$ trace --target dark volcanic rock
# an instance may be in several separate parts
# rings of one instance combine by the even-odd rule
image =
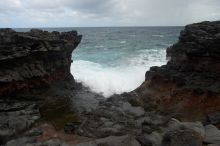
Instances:
[[[40,118],[40,115],[39,110],[34,102],[22,101],[14,100],[16,101],[11,101],[7,103],[2,102],[2,100],[0,103],[2,111],[1,109],[0,112],[0,144],[3,143],[11,138],[13,138],[15,135],[16,134],[30,127],[34,122]]]
[[[218,111],[208,114],[208,122],[212,124],[216,124],[220,123],[220,111]]]
[[[65,32],[60,33],[56,32],[49,33],[49,32],[36,29],[33,29],[29,32],[23,33],[19,32],[19,33],[11,29],[0,29],[0,97],[29,91],[35,88],[43,88],[47,87],[52,83],[61,80],[72,80],[73,78],[71,74],[70,75],[71,55],[72,51],[77,47],[81,40],[81,36],[77,35],[77,31]]]
[[[5,143],[11,139],[21,135],[24,131],[28,129],[39,119],[43,116],[44,119],[51,118],[59,126],[71,121],[75,118],[72,114],[69,108],[69,100],[66,96],[67,92],[77,86],[72,75],[71,76],[70,69],[72,52],[81,41],[81,37],[76,31],[64,32],[61,33],[57,32],[49,32],[36,29],[33,29],[29,32],[21,33],[23,32],[16,32],[11,29],[0,29],[0,145]],[[55,121],[59,118],[64,121]],[[56,119],[53,118],[57,115]],[[53,116],[55,112],[57,114]]]
[[[213,144],[220,145],[220,130],[213,125],[207,125],[205,128],[206,133],[205,136],[204,142],[209,144]]]
[[[144,101],[144,107],[149,110],[152,109],[157,109],[165,113],[171,113],[171,111],[176,112],[176,117],[182,120],[206,120],[207,115],[220,110],[220,39],[220,20],[215,22],[205,22],[188,25],[182,32],[177,43],[167,49],[167,56],[169,59],[168,64],[160,67],[151,67],[150,71],[146,72],[145,81],[141,86],[134,91],[136,93],[136,97]],[[212,115],[209,115],[209,119],[214,123],[217,124],[218,118],[214,119]]]
[[[202,141],[205,144],[219,144],[219,130],[213,125],[204,127],[201,122],[181,122],[175,119],[170,120],[173,116],[184,121],[206,120],[205,124],[219,124],[220,96],[220,22],[204,22],[196,24],[189,25],[182,31],[178,42],[171,47],[167,49],[167,55],[170,59],[166,66],[158,67],[152,67],[146,74],[146,78],[143,84],[134,91],[120,95],[115,95],[105,101],[102,96],[90,92],[87,88],[75,83],[70,71],[71,57],[72,50],[79,44],[81,38],[75,31],[62,33],[56,32],[51,33],[35,29],[25,33],[18,33],[10,29],[4,29],[0,30],[0,144],[13,145],[66,145],[66,139],[69,135],[74,140],[73,132],[74,133],[87,138],[82,141],[76,137],[77,145],[125,145],[138,146],[142,145],[167,146],[179,146],[183,145],[198,146],[202,146]],[[40,117],[51,124],[54,129],[52,130],[42,126],[26,131]],[[71,134],[59,133],[55,130],[66,132]]]
[[[178,129],[171,131],[167,132],[164,137],[162,141],[162,146],[187,146],[185,145],[190,146],[200,146],[204,145],[202,143],[202,139],[199,134],[198,134],[192,130],[183,128],[184,129]]]

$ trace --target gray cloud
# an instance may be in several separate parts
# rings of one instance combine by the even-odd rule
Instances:
[[[111,26],[124,25],[122,26],[131,25],[184,25],[189,23],[207,20],[216,20],[220,19],[220,1],[218,0],[146,0],[52,0],[0,0],[0,16],[1,22],[0,27],[19,27],[42,26],[48,27],[49,26]]]
[[[114,1],[110,0],[84,0],[76,1],[66,0],[68,3],[68,7],[74,10],[77,10],[82,11],[88,13],[95,13],[97,14],[109,12],[113,7],[113,11],[114,9],[114,3],[115,5]]]
[[[1,0],[0,3],[0,14],[3,14],[11,12],[16,11],[16,12],[21,11],[22,6],[21,5],[21,1],[19,0]]]

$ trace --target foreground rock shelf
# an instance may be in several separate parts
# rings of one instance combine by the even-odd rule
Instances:
[[[90,90],[75,82],[70,72],[71,56],[72,51],[79,44],[81,37],[75,31],[62,33],[56,32],[51,33],[39,30],[32,30],[26,33],[17,33],[10,29],[6,29],[0,30],[0,63],[2,64],[0,72],[0,145],[7,146],[118,146],[216,146],[220,145],[220,130],[218,129],[220,120],[220,22],[204,22],[186,26],[184,30],[182,31],[178,42],[167,49],[167,55],[170,59],[167,64],[161,67],[152,67],[146,74],[146,78],[142,85],[132,92],[119,95],[115,95],[105,100],[101,95],[90,92]]]

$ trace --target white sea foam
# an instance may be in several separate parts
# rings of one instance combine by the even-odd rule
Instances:
[[[104,46],[102,45],[96,45],[95,48],[104,48]]]
[[[127,42],[125,41],[120,41],[120,44],[125,44]]]
[[[104,67],[101,65],[97,63],[92,62],[83,60],[76,60],[72,63],[71,70],[72,73],[77,82],[81,82],[86,86],[90,88],[93,92],[99,93],[105,96],[106,97],[108,97],[114,94],[118,94],[131,91],[138,87],[144,80],[145,76],[145,72],[152,66],[159,66],[166,63],[165,58],[165,51],[162,51],[158,52],[156,57],[153,55],[151,55],[143,53],[133,58],[125,60],[117,66],[115,67]]]
[[[163,35],[156,34],[151,36],[155,37],[159,37],[163,38],[165,36]]]

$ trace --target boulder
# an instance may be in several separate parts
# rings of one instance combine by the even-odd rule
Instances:
[[[123,136],[110,136],[105,138],[99,139],[96,140],[98,146],[141,146],[139,142],[137,142],[135,138],[134,137],[134,136],[129,135],[125,135]]]
[[[203,141],[201,140],[203,140],[201,136],[196,132],[190,129],[184,128],[177,128],[179,129],[169,131],[166,133],[165,134],[162,141],[162,146],[203,146]]]
[[[213,125],[209,125],[205,126],[205,137],[204,142],[210,144],[215,144],[220,145],[220,130],[216,127]]]
[[[203,125],[200,121],[192,122],[181,122],[176,119],[172,118],[169,122],[168,124],[168,128],[169,130],[173,130],[183,127],[190,129],[196,132],[201,135],[202,138],[206,137],[205,136],[205,129]]]
[[[144,134],[140,136],[137,137],[138,142],[142,145],[140,146],[161,146],[162,139],[162,135],[160,133],[156,132],[152,132],[151,134]]]
[[[208,122],[211,124],[216,124],[220,123],[220,111],[215,111],[217,112],[209,113],[208,116]]]
[[[143,116],[145,112],[143,108],[139,106],[140,107],[135,107],[130,104],[129,102],[125,102],[122,107],[123,110],[128,113],[132,114],[137,117]]]
[[[53,138],[55,139],[50,139],[43,142],[37,142],[36,139],[28,137],[22,137],[24,138],[20,138],[12,140],[8,142],[7,142],[6,146],[70,146],[59,139]]]

